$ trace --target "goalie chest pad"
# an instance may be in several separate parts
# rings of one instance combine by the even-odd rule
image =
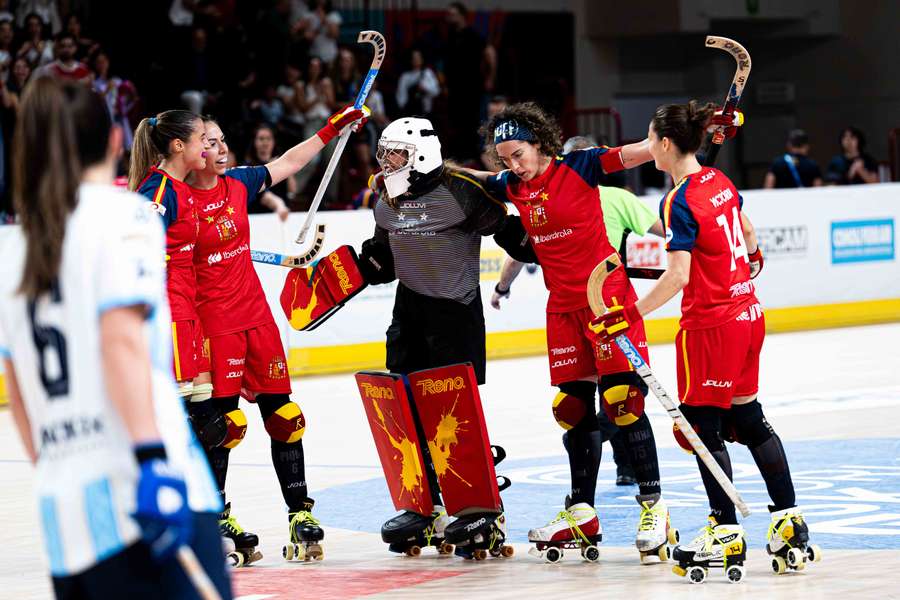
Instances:
[[[281,306],[291,326],[296,330],[307,331],[313,330],[335,313],[351,298],[368,286],[359,270],[357,254],[351,246],[345,245],[338,248],[309,267],[289,270],[280,298]]]

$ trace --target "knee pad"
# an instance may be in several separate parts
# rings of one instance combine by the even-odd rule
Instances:
[[[213,385],[209,383],[193,385],[190,395],[190,402],[203,402],[211,399],[213,391]]]
[[[594,405],[594,383],[585,381],[565,382],[559,386],[560,391],[555,397],[552,404],[552,411],[555,420],[566,432],[581,423],[589,412],[593,415]]]
[[[733,405],[726,414],[724,432],[727,440],[736,442],[751,448],[758,447],[774,436],[774,430],[765,418],[760,404],[757,399],[749,403],[740,405]]]
[[[682,404],[680,410],[691,425],[700,439],[710,452],[724,451],[725,447],[722,435],[722,428],[721,409],[707,406],[690,406]],[[693,448],[677,425],[673,424],[673,434],[680,447],[693,455]]]
[[[187,405],[188,416],[196,437],[203,447],[208,450],[220,446],[227,435],[227,425],[221,412],[211,399],[204,402],[192,402]]]
[[[286,443],[295,443],[301,439],[305,430],[305,418],[299,406],[295,403],[291,401],[286,401],[267,416],[264,421],[265,429],[273,440],[280,441]]]
[[[231,449],[235,447],[244,439],[247,429],[247,420],[245,414],[239,407],[225,413],[222,417],[225,423],[226,432],[223,440],[219,445],[225,448]]]
[[[602,377],[600,386],[601,394],[601,403],[604,411],[608,418],[619,427],[623,427],[633,424],[644,414],[646,386],[634,372],[624,374],[616,374]]]

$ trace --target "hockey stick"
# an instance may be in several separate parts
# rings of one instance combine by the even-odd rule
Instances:
[[[730,53],[736,61],[736,71],[723,106],[723,115],[732,116],[740,100],[751,69],[751,57],[741,44],[728,38],[715,36],[707,36],[705,42],[707,47],[720,49]],[[704,166],[712,166],[725,139],[725,126],[719,126],[713,132],[711,144],[704,161]]]
[[[251,257],[252,261],[266,264],[291,268],[303,268],[312,263],[324,245],[325,229],[325,224],[319,224],[316,228],[316,233],[313,242],[308,250],[302,254],[294,255],[288,255],[267,251],[251,250]]]
[[[655,377],[638,350],[626,335],[622,334],[614,338],[614,340],[636,371],[663,406],[696,453],[710,471],[722,489],[744,517],[750,516],[750,511],[740,496],[733,484],[699,438],[696,432],[686,419],[676,404],[669,396]],[[622,265],[618,255],[612,254],[596,266],[590,275],[587,286],[587,294],[590,307],[595,316],[602,316],[607,310],[602,299],[602,287],[607,276]]]
[[[346,127],[340,136],[325,173],[320,183],[309,210],[306,220],[297,237],[296,243],[303,243],[305,237],[311,226],[316,213],[351,133],[351,127]],[[354,103],[354,108],[361,109],[378,73],[386,53],[386,45],[383,35],[376,31],[361,31],[357,39],[358,43],[368,43],[373,45],[375,51],[370,68]]]
[[[178,548],[177,553],[177,558],[182,568],[196,590],[199,596],[204,600],[221,600],[221,596],[198,560],[194,552],[190,547],[185,545]]]

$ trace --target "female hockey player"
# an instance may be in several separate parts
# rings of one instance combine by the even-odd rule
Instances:
[[[201,451],[194,440],[169,371],[169,313],[164,291],[164,236],[157,218],[140,196],[118,190],[112,184],[123,137],[119,128],[113,128],[103,100],[82,86],[41,77],[25,91],[16,131],[14,196],[23,234],[11,234],[2,250],[6,272],[0,292],[0,353],[3,357],[12,414],[28,456],[36,468],[36,485],[49,565],[57,598],[199,598],[174,556],[179,547],[190,544],[223,598],[231,598],[216,521],[221,505]]]
[[[588,148],[561,156],[560,126],[533,102],[510,105],[482,127],[485,142],[507,169],[496,175],[477,171],[487,190],[499,198],[511,201],[519,211],[521,222],[530,237],[550,295],[547,306],[547,330],[551,383],[560,390],[553,402],[553,414],[568,434],[566,438],[572,481],[571,495],[566,498],[565,509],[546,526],[530,530],[528,538],[540,548],[581,546],[583,551],[601,540],[602,530],[593,505],[603,437],[597,417],[595,395],[599,382],[602,408],[620,429],[640,488],[637,500],[641,508],[636,544],[641,556],[665,556],[667,540],[674,542],[667,506],[661,496],[658,461],[652,428],[644,410],[645,384],[633,373],[625,356],[614,345],[599,342],[587,327],[592,316],[587,304],[586,283],[593,267],[615,251],[606,234],[597,188],[602,174],[636,166],[650,160],[646,141],[615,148]],[[634,301],[637,296],[622,271],[611,274],[604,285],[603,298]],[[645,360],[647,352],[642,322],[637,321],[633,336]],[[547,557],[559,557],[555,551]]]
[[[179,386],[179,395],[186,400],[201,401],[210,397],[212,387],[209,381],[209,365],[203,342],[204,338],[195,307],[196,280],[193,265],[193,253],[198,231],[197,213],[190,191],[184,180],[191,171],[203,169],[207,164],[206,153],[209,148],[202,119],[194,113],[182,110],[170,110],[142,120],[136,129],[130,165],[128,189],[137,192],[150,200],[166,226],[167,288],[172,319],[171,328],[174,376]]]
[[[206,449],[223,499],[230,450],[242,441],[247,421],[238,405],[242,389],[256,403],[271,439],[272,462],[287,506],[290,526],[289,548],[303,548],[302,558],[321,559],[323,531],[311,513],[314,502],[307,494],[302,437],[305,425],[300,407],[290,399],[291,387],[282,340],[250,257],[249,204],[258,200],[264,190],[296,174],[344,128],[366,122],[363,111],[349,107],[333,115],[318,133],[264,166],[227,169],[228,148],[223,131],[214,120],[205,119],[205,135],[210,147],[206,168],[194,171],[187,179],[199,218],[199,231],[193,253],[197,282],[196,307],[208,342],[213,391],[211,399],[190,402],[188,408],[195,431]],[[239,565],[259,559],[257,536],[244,531],[230,513],[230,504],[226,504],[220,522],[223,535],[234,540],[236,551],[232,558]]]
[[[494,235],[500,245],[509,248],[509,241],[522,242],[525,234],[515,217],[507,217],[505,206],[485,192],[481,184],[442,161],[440,141],[429,120],[409,117],[396,120],[384,130],[378,144],[377,159],[383,170],[379,176],[385,188],[374,210],[376,225],[374,237],[363,243],[358,265],[366,282],[376,284],[399,279],[391,323],[387,331],[386,366],[393,373],[402,375],[467,362],[472,364],[474,379],[479,385],[485,382],[485,327],[479,281],[481,236]],[[436,459],[430,452],[415,401],[411,405],[435,511],[433,515],[406,511],[383,524],[382,538],[394,552],[410,551],[410,544],[440,546],[444,536],[464,556],[483,556],[486,549],[497,555],[504,553],[505,521],[501,507],[496,510],[476,509],[468,498],[444,498],[435,471]],[[458,520],[449,524],[442,506],[462,505]],[[493,491],[473,490],[473,494],[499,496],[493,476],[483,485]],[[515,256],[522,260],[534,260],[526,243]],[[483,423],[472,423],[470,431],[484,431]],[[475,437],[466,442],[475,446]]]
[[[818,548],[808,545],[808,528],[795,502],[795,493],[783,444],[767,421],[757,398],[760,352],[765,334],[764,317],[752,282],[764,265],[752,224],[742,211],[742,198],[729,178],[717,169],[701,166],[695,156],[714,110],[712,105],[701,106],[694,100],[686,105],[673,104],[659,107],[649,125],[648,148],[657,168],[671,175],[676,186],[660,203],[660,214],[667,232],[668,267],[653,289],[638,301],[621,297],[615,299],[609,312],[591,324],[604,343],[623,333],[636,331],[630,327],[683,290],[681,328],[676,337],[678,388],[682,411],[723,470],[731,477],[731,463],[724,441],[732,441],[747,445],[760,471],[772,501],[768,545],[775,572],[803,568],[807,559],[817,560]],[[740,567],[729,572],[733,580],[740,580],[747,549],[743,529],[737,522],[734,506],[702,462],[697,460],[710,503],[710,522],[695,540],[675,548],[676,572],[702,582],[710,565]],[[683,447],[690,448],[683,436],[676,434]]]

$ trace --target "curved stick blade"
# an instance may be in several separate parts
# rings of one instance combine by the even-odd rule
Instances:
[[[602,261],[594,268],[589,277],[587,285],[587,294],[590,307],[595,316],[600,316],[606,313],[607,309],[603,300],[602,293],[603,283],[610,273],[621,266],[621,260],[618,255],[614,253]]]
[[[295,256],[291,256],[289,264],[283,265],[293,268],[299,268],[308,266],[312,262],[313,262],[324,246],[325,234],[326,227],[324,223],[316,226],[316,232],[313,240],[308,250]]]

